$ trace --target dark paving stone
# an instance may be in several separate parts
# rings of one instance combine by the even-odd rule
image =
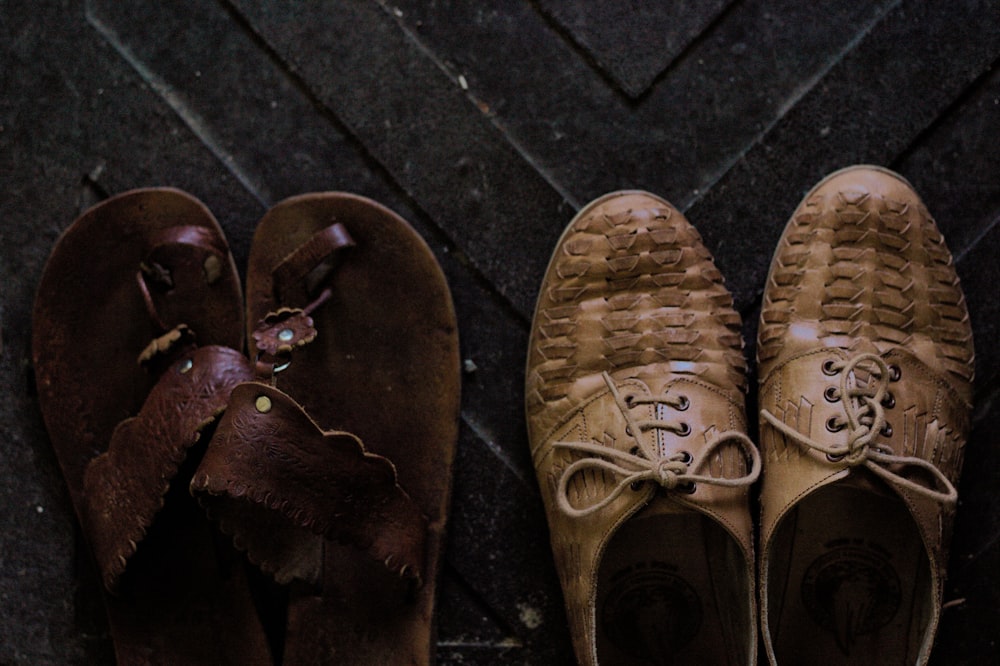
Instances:
[[[545,663],[540,661],[534,661],[518,648],[506,645],[482,645],[454,644],[445,642],[438,644],[437,659],[440,666],[492,666],[496,664],[522,664]]]
[[[493,651],[500,650],[521,649],[521,644],[505,626],[503,620],[496,615],[487,601],[478,596],[477,592],[465,582],[455,570],[449,567],[443,572],[439,589],[437,627],[439,645],[455,654],[464,654],[470,650],[488,647]]]
[[[456,461],[455,498],[449,525],[449,558],[451,564],[468,584],[490,601],[491,606],[514,637],[525,645],[524,655],[532,657],[527,663],[566,663],[571,654],[564,616],[562,597],[549,551],[548,534],[538,492],[526,492],[519,478],[509,470],[495,467],[493,454],[481,440],[463,436]]]
[[[475,110],[457,82],[446,76],[431,57],[400,31],[395,19],[372,2],[353,2],[334,5],[298,3],[289,5],[240,0],[234,3],[244,17],[325,107],[350,130],[431,218],[448,234],[499,292],[512,301],[521,313],[531,312],[536,288],[534,277],[545,269],[540,258],[527,270],[510,270],[510,254],[517,247],[546,247],[555,244],[559,230],[555,225],[538,224],[538,220],[561,219],[571,210],[559,195],[515,150],[485,116]]]
[[[903,2],[889,13],[706,194],[686,211],[701,231],[720,268],[729,280],[739,310],[749,306],[761,293],[774,246],[788,218],[803,195],[828,172],[853,163],[890,164],[912,144],[971,82],[988,69],[1000,53],[1000,25],[980,22],[984,13],[1000,11],[1000,3],[952,2],[946,12],[935,2]],[[936,44],[935,58],[927,58],[926,44]]]
[[[957,266],[972,320],[976,355],[976,385],[979,393],[983,394],[995,388],[1000,378],[1000,352],[995,341],[1000,340],[1000,301],[997,297],[1000,280],[1000,263],[997,259],[1000,255],[1000,210],[996,210],[991,220],[989,229],[977,244],[962,257]]]
[[[240,224],[252,232],[255,221],[266,208],[284,198],[303,192],[347,188],[359,193],[384,198],[390,193],[377,164],[364,156],[356,142],[330,123],[335,119],[318,111],[312,102],[217,2],[165,3],[88,0],[87,20],[140,73],[149,85],[233,174],[258,203],[257,210]],[[397,196],[388,205],[399,205]]]
[[[995,434],[1000,426],[1000,391],[995,390],[986,395],[981,395],[972,437],[966,448],[955,533],[949,565],[949,577],[946,588],[946,601],[951,605],[943,612],[937,645],[932,658],[932,664],[997,664],[1000,653],[996,632],[997,610],[1000,606],[1000,588],[997,584],[997,573],[1000,569],[1000,497],[996,492],[1000,479],[1000,449],[995,444]]]
[[[1000,147],[995,139],[1000,133],[1000,70],[994,67],[983,75],[939,120],[891,166],[900,172],[906,174],[934,216],[955,258],[958,262],[980,238],[986,225],[992,224],[1000,212],[1000,187],[997,177],[1000,172]]]
[[[611,90],[580,55],[527,3],[496,3],[490,10],[462,1],[395,0],[403,22],[428,50],[435,52],[452,77],[463,76],[473,97],[538,169],[578,207],[610,190],[639,188],[656,192],[682,209],[706,190],[856,43],[897,0],[744,0],[732,6],[636,104]]]
[[[719,16],[733,0],[684,0],[679,2],[634,4],[624,3],[581,2],[577,0],[539,0],[538,4],[583,48],[626,95],[635,98],[643,94],[660,74]]]

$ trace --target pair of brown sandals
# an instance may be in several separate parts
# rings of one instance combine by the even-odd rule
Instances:
[[[245,307],[240,280],[221,227],[204,204],[176,189],[131,190],[86,210],[59,238],[41,278],[34,310],[33,352],[41,409],[77,514],[102,576],[117,661],[121,664],[430,663],[434,647],[433,606],[448,507],[459,410],[460,379],[456,317],[444,275],[426,243],[400,216],[371,200],[345,193],[308,194],[283,201],[266,213],[255,231],[247,270]],[[278,584],[251,585],[240,550]]]

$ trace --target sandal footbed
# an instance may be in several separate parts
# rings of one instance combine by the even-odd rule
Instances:
[[[325,543],[325,588],[322,597],[303,595],[290,606],[286,658],[304,664],[334,652],[347,663],[428,663],[433,646],[432,621],[435,582],[447,513],[458,422],[460,383],[457,325],[449,290],[439,265],[424,240],[397,214],[370,199],[343,193],[320,193],[291,198],[272,208],[260,222],[252,243],[247,276],[247,326],[251,333],[259,320],[280,307],[305,307],[310,297],[306,292],[275,297],[273,271],[290,253],[335,221],[344,225],[357,245],[347,250],[329,283],[333,296],[312,313],[318,335],[315,341],[293,353],[291,366],[276,376],[276,386],[296,399],[323,429],[349,432],[360,438],[366,449],[394,462],[399,483],[429,519],[423,585],[411,600],[399,600],[404,593],[397,577],[356,548]]]

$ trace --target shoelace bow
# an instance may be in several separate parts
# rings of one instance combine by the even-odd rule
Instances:
[[[846,413],[846,444],[825,445],[802,434],[782,421],[765,409],[761,409],[761,417],[787,437],[805,446],[824,453],[833,462],[845,462],[850,466],[864,466],[881,478],[919,494],[943,503],[951,503],[957,501],[957,489],[936,466],[921,458],[895,455],[891,448],[884,444],[878,444],[874,441],[886,425],[886,418],[882,402],[888,390],[890,371],[884,360],[876,355],[868,353],[856,356],[845,362],[834,362],[829,369],[840,373],[840,395]],[[918,483],[892,470],[890,466],[914,466],[928,472],[943,491]],[[867,362],[875,366],[869,373],[869,381],[862,383],[857,382],[855,369]]]
[[[628,425],[626,431],[639,445],[630,453],[592,442],[556,442],[553,446],[587,455],[567,466],[560,478],[557,493],[557,504],[563,512],[574,518],[590,515],[606,507],[629,488],[646,481],[655,481],[667,491],[702,483],[725,487],[749,486],[757,480],[761,467],[760,457],[756,447],[744,433],[733,431],[720,433],[705,444],[697,460],[687,453],[654,460],[642,454],[640,434],[653,429],[663,429],[681,433],[676,424],[660,420],[637,421],[629,411],[634,405],[661,402],[649,399],[635,400],[631,404],[623,398],[609,375],[603,372],[603,377]],[[608,471],[620,480],[609,494],[599,501],[583,508],[575,508],[569,501],[569,482],[577,474],[585,470]],[[731,442],[739,446],[751,464],[749,473],[736,478],[716,477],[698,473],[719,447]]]

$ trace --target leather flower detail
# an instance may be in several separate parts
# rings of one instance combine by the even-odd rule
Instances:
[[[282,308],[265,316],[258,325],[252,336],[259,352],[272,356],[289,352],[298,347],[303,346],[313,341],[318,333],[313,324],[313,319],[301,309],[295,308]]]

